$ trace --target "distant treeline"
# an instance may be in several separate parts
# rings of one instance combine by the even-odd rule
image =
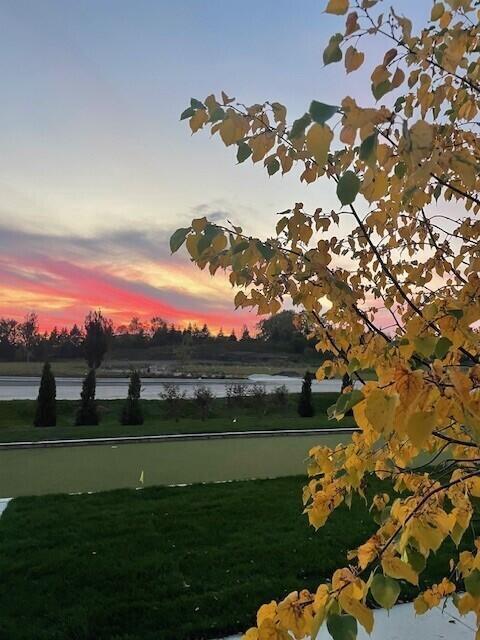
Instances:
[[[182,358],[188,356],[204,356],[207,351],[209,355],[242,352],[277,352],[301,354],[314,349],[314,341],[308,339],[306,330],[298,326],[293,311],[285,311],[258,322],[256,335],[251,335],[246,325],[238,335],[234,330],[225,333],[222,329],[213,334],[205,323],[202,327],[190,323],[185,329],[169,323],[156,316],[149,322],[144,322],[135,316],[129,323],[116,326],[108,318],[102,317],[108,341],[108,351],[111,356],[127,353],[131,356],[138,352],[139,357],[144,357],[147,350],[159,353],[166,357]],[[90,313],[82,325],[75,324],[71,327],[55,327],[49,332],[40,332],[38,315],[30,312],[21,323],[11,318],[0,318],[0,359],[8,361],[21,360],[45,361],[51,359],[71,359],[84,357],[86,328]]]

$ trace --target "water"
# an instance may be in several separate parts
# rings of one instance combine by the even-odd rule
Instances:
[[[248,380],[242,379],[217,380],[168,378],[158,379],[142,379],[142,399],[159,399],[159,395],[163,390],[163,383],[176,383],[187,397],[192,397],[195,387],[202,385],[208,387],[216,397],[225,397],[227,386],[234,384],[263,384],[268,394],[276,387],[284,384],[289,392],[293,393],[301,391],[302,378],[261,375],[252,375]],[[0,400],[33,400],[37,397],[40,378],[36,376],[27,377],[13,376],[0,376]],[[97,378],[97,398],[103,400],[126,398],[128,387],[128,378]],[[57,400],[73,400],[79,398],[83,378],[57,377]],[[312,385],[312,392],[340,392],[341,386],[341,380],[333,380],[317,381],[313,380]]]

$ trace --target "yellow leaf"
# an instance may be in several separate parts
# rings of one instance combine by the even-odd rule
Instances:
[[[399,398],[397,393],[389,394],[384,391],[377,389],[372,392],[366,399],[365,415],[372,427],[378,432],[384,432],[388,434],[392,430],[394,417],[396,409],[399,403]]]
[[[342,591],[339,596],[339,600],[340,604],[344,610],[355,618],[364,628],[369,635],[373,628],[374,621],[373,612],[360,601],[349,596]]]
[[[270,619],[265,619],[262,624],[258,629],[258,640],[291,640],[291,637],[286,630],[283,629],[272,620]]]
[[[433,21],[439,20],[442,16],[444,14],[445,8],[442,2],[437,2],[439,3],[435,3],[433,7],[432,7],[430,19]]]
[[[319,167],[323,167],[326,163],[331,142],[333,138],[333,133],[328,125],[314,124],[308,131],[306,139],[307,150],[314,158]]]
[[[422,595],[419,595],[414,601],[414,608],[417,615],[421,615],[428,611],[430,607],[429,606],[424,600]]]
[[[236,143],[243,138],[244,134],[243,122],[241,117],[235,113],[231,113],[220,123],[219,132],[222,140],[226,146]]]
[[[198,109],[190,119],[189,122],[192,133],[194,133],[200,129],[209,120],[208,115],[206,110],[202,109]]]
[[[351,46],[346,50],[345,56],[345,66],[347,73],[357,70],[362,64],[365,58],[364,53],[359,51],[355,47]]]
[[[407,434],[414,445],[418,448],[422,448],[422,447],[431,435],[436,423],[436,416],[434,412],[419,411],[410,416],[407,422],[406,429]]]
[[[418,576],[409,564],[408,564],[397,557],[390,556],[382,558],[382,567],[385,574],[393,578],[406,580],[414,585],[418,585]]]
[[[375,558],[378,550],[378,546],[374,540],[370,539],[365,543],[358,548],[357,554],[359,565],[361,569],[365,569]]]
[[[410,130],[410,136],[413,150],[419,149],[428,151],[432,149],[433,145],[434,133],[433,127],[425,121],[419,121],[414,124]]]
[[[270,603],[262,605],[258,610],[257,615],[257,625],[260,626],[265,619],[271,619],[273,620],[276,614],[277,610],[277,604],[273,599]]]
[[[349,5],[349,0],[329,0],[326,10],[325,9],[326,13],[338,15],[344,15],[348,11]]]
[[[249,144],[252,150],[252,160],[254,163],[264,158],[267,153],[271,150],[274,145],[275,140],[274,136],[266,133],[263,133],[256,136],[251,139]]]
[[[369,202],[374,202],[385,196],[388,188],[388,179],[385,172],[372,172],[368,174],[371,178],[370,181],[364,181],[361,192]]]

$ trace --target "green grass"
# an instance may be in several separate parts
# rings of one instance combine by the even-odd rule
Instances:
[[[35,401],[24,400],[0,401],[0,441],[15,441],[96,437],[108,437],[183,433],[236,431],[266,429],[305,428],[330,428],[353,425],[353,418],[346,418],[341,423],[327,419],[326,411],[335,401],[339,394],[332,393],[312,394],[317,415],[312,418],[300,418],[297,413],[297,394],[290,394],[286,407],[277,407],[268,399],[263,409],[253,405],[233,408],[228,407],[225,399],[215,399],[210,417],[205,420],[199,419],[199,412],[193,401],[184,400],[181,418],[177,421],[169,417],[164,401],[158,400],[143,400],[142,404],[145,420],[144,424],[139,426],[123,426],[118,422],[124,400],[98,400],[102,423],[97,426],[75,427],[74,424],[78,401],[57,401],[57,427],[39,428],[32,427],[35,409]]]
[[[346,552],[357,545],[375,529],[363,502],[355,499],[349,512],[344,506],[335,512],[326,527],[315,533],[301,513],[301,488],[305,478],[291,477],[282,479],[172,488],[155,488],[138,491],[123,490],[92,495],[21,498],[11,503],[0,521],[0,637],[16,640],[174,640],[214,638],[249,628],[254,622],[254,614],[260,603],[280,598],[292,590],[305,587],[313,589],[339,566],[344,566]],[[437,551],[427,575],[427,583],[433,582],[448,563],[449,548]]]

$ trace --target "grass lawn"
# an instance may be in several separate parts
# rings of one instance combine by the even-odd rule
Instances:
[[[57,427],[37,428],[33,427],[35,401],[24,400],[0,401],[0,441],[33,440],[95,437],[105,437],[183,433],[236,431],[266,429],[303,428],[334,428],[338,426],[353,426],[353,418],[347,418],[340,422],[329,420],[326,414],[327,408],[336,402],[338,394],[334,393],[313,394],[316,415],[312,418],[300,418],[297,413],[298,394],[290,394],[287,405],[283,407],[275,406],[271,399],[267,400],[264,408],[253,405],[233,408],[228,406],[225,399],[214,399],[210,417],[205,420],[199,419],[199,411],[192,400],[183,401],[182,417],[177,421],[169,417],[163,400],[143,400],[142,404],[145,420],[144,424],[139,426],[123,426],[118,423],[124,400],[98,400],[102,418],[100,426],[75,427],[74,423],[78,402],[66,400],[57,402]]]
[[[335,513],[325,528],[315,533],[301,514],[301,488],[305,480],[302,476],[281,479],[171,488],[154,488],[141,491],[122,490],[91,495],[20,498],[11,503],[0,521],[0,637],[10,640],[173,640],[213,638],[243,630],[252,625],[257,605],[301,587],[314,588],[344,562],[346,552],[360,543],[374,528],[362,501],[355,500],[349,512],[344,506]],[[448,549],[436,553],[426,581],[433,582],[448,563]]]

